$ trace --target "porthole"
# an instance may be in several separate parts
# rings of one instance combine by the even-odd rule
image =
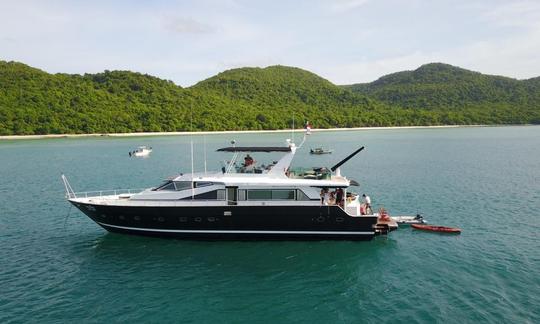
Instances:
[[[158,217],[158,221],[160,222],[164,222],[165,221],[164,217]]]
[[[100,214],[100,217],[105,218],[106,218],[106,215],[104,214]]]
[[[125,216],[124,215],[120,215],[119,218],[121,220],[125,220]]]
[[[344,218],[340,217],[337,217],[336,220],[336,222],[340,223],[344,221]]]
[[[141,217],[140,219],[140,216],[134,216],[133,220],[134,219],[136,221],[140,221]]]
[[[187,222],[187,217],[179,217],[179,221],[182,222]]]
[[[317,222],[321,223],[325,221],[325,218],[323,216],[319,216],[316,220]]]
[[[215,222],[216,218],[215,220],[215,217],[209,217],[206,219],[210,222]]]
[[[201,217],[197,217],[193,220],[195,220],[195,222],[201,222],[202,220],[202,218]]]

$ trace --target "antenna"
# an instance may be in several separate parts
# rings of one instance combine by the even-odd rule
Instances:
[[[204,170],[206,176],[207,173],[207,164],[206,147],[206,134],[203,135],[204,145]]]
[[[191,181],[192,201],[194,198],[194,165],[193,146],[193,109],[192,104],[191,102],[190,109],[190,133],[191,161]]]
[[[295,124],[294,113],[293,111],[292,122],[292,127],[291,134],[293,144],[294,142],[294,138]]]

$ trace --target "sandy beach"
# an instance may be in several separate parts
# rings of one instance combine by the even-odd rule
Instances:
[[[296,129],[294,130],[287,129],[283,130],[252,130],[230,131],[212,131],[190,132],[150,132],[128,133],[109,133],[87,134],[59,134],[37,135],[18,135],[0,136],[0,140],[17,140],[40,139],[69,138],[98,137],[135,137],[158,136],[169,136],[198,135],[228,134],[243,133],[289,133],[293,132],[298,133],[302,133],[306,131],[303,129]],[[344,131],[380,130],[420,129],[445,128],[476,127],[484,127],[487,125],[443,125],[439,126],[409,126],[387,127],[369,127],[347,128],[314,129],[311,130],[312,133],[321,132]]]

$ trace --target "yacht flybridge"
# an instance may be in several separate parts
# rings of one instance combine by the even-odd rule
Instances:
[[[232,153],[232,158],[217,172],[184,173],[171,178],[159,186],[134,193],[130,191],[116,191],[92,193],[75,193],[64,175],[62,176],[69,201],[99,225],[111,232],[189,239],[221,239],[242,240],[246,239],[279,240],[299,239],[304,240],[369,240],[379,234],[385,234],[397,228],[397,224],[390,219],[382,219],[377,213],[363,216],[358,195],[346,191],[350,186],[358,183],[341,175],[339,167],[363,149],[359,149],[331,168],[289,168],[298,147],[288,140],[284,147],[241,147],[233,146],[222,148],[217,151]],[[284,155],[278,160],[266,165],[257,163],[251,156],[271,152],[278,152]]]

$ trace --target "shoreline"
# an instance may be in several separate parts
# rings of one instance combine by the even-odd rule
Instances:
[[[85,134],[58,134],[36,135],[8,135],[0,136],[0,140],[16,140],[39,139],[74,138],[99,137],[139,137],[162,136],[205,135],[234,134],[267,133],[289,133],[293,132],[298,133],[302,133],[306,131],[303,129],[296,129],[294,130],[286,129],[284,130],[251,130],[229,131],[224,131],[178,132],[152,132],[130,133],[107,133]],[[457,128],[476,127],[509,126],[518,126],[516,125],[438,125],[434,126],[400,126],[378,127],[335,128],[323,129],[311,129],[312,133],[321,132],[344,131],[386,130],[419,129]],[[522,127],[527,125],[518,125]]]

